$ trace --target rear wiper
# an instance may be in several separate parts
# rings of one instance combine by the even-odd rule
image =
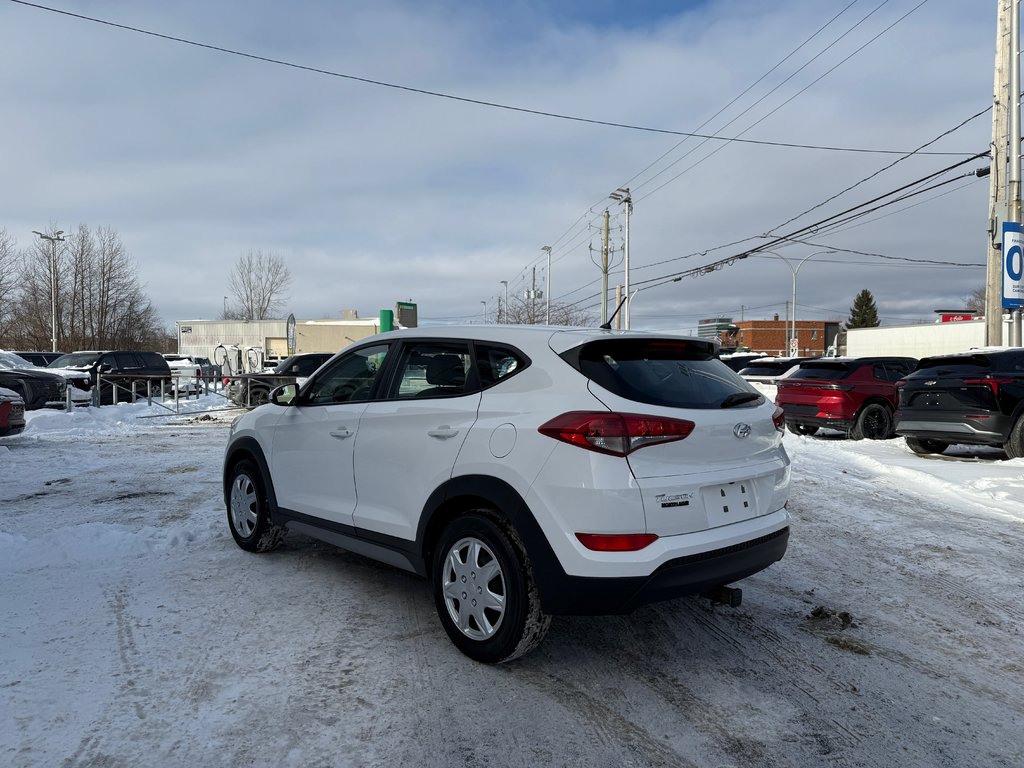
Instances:
[[[726,396],[720,405],[720,408],[729,408],[757,400],[761,398],[761,394],[754,392],[736,392]]]

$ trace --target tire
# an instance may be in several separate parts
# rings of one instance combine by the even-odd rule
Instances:
[[[270,390],[264,387],[255,387],[249,389],[248,396],[248,405],[254,408],[269,402],[269,398]]]
[[[437,611],[443,627],[451,640],[464,654],[479,662],[496,663],[510,661],[531,651],[542,641],[550,625],[551,617],[541,611],[539,596],[531,565],[520,538],[509,524],[489,510],[478,510],[455,519],[442,532],[434,554],[432,586]]]
[[[909,436],[905,438],[906,443],[910,450],[919,455],[941,454],[947,448],[949,444],[945,442],[936,440],[919,438],[913,438]]]
[[[229,528],[235,541],[242,549],[252,552],[267,552],[277,547],[284,535],[284,528],[271,524],[267,498],[259,468],[251,460],[243,460],[236,463],[231,471],[227,504],[227,515]]]
[[[1024,458],[1024,414],[1017,419],[1017,420],[1010,432],[1007,442],[1004,445],[1004,449],[1007,455],[1010,459],[1019,458]]]
[[[808,425],[792,422],[786,422],[787,429],[794,434],[804,436],[810,436],[816,434],[820,428],[814,425]]]
[[[855,422],[849,433],[850,438],[856,440],[864,439],[879,440],[891,438],[894,434],[893,415],[889,408],[879,403],[869,403],[863,407],[856,417]]]

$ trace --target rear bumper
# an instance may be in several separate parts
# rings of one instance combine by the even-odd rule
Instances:
[[[785,419],[787,426],[797,425],[809,427],[827,428],[847,432],[852,428],[854,422],[852,419],[840,418],[829,418],[813,416],[801,416],[791,417],[787,416]]]
[[[543,608],[548,613],[574,615],[595,615],[628,613],[645,604],[688,595],[699,594],[715,587],[726,585],[761,571],[782,558],[788,546],[789,528],[786,527],[758,538],[723,548],[669,560],[648,576],[604,578],[562,575],[557,589],[547,589],[541,595]]]
[[[950,417],[938,418],[932,415],[924,416],[901,410],[896,416],[895,429],[898,435],[912,438],[936,440],[953,444],[957,443],[1002,446],[1007,440],[1012,424],[1009,417],[999,413],[987,414],[982,418],[971,418],[959,414]]]

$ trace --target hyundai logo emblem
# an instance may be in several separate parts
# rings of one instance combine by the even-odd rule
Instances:
[[[736,438],[743,439],[749,436],[752,428],[749,424],[743,423],[739,423],[734,426],[733,431]]]

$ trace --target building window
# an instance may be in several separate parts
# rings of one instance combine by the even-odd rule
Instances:
[[[811,340],[817,340],[818,338],[818,331],[816,330],[812,330]]]

